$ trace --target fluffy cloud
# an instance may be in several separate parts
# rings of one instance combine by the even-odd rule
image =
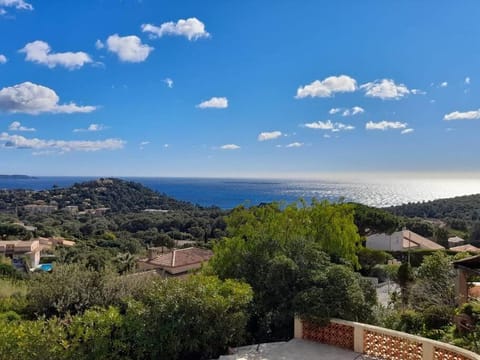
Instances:
[[[74,129],[73,131],[76,132],[97,132],[103,130],[107,128],[103,125],[101,124],[90,124],[88,127],[83,129],[83,128]]]
[[[384,121],[376,122],[370,121],[366,124],[365,128],[368,130],[380,130],[384,131],[390,129],[406,129],[408,124],[406,123],[388,121]]]
[[[240,149],[240,146],[239,146],[235,144],[226,144],[221,146],[220,145],[220,149],[225,150],[235,150]]]
[[[14,8],[18,10],[33,10],[33,6],[29,3],[23,0],[0,0],[0,7],[6,7],[6,8],[10,7]],[[5,9],[3,13],[4,15],[5,11]]]
[[[50,68],[54,68],[57,66],[62,66],[71,70],[80,68],[84,65],[93,61],[88,54],[84,52],[74,52],[52,53],[49,44],[43,41],[39,40],[26,44],[24,48],[19,51],[26,54],[25,60],[36,63],[48,66]]]
[[[442,82],[439,86],[443,88],[448,87],[448,82],[444,81],[446,82]]]
[[[480,109],[479,109],[477,110],[476,110],[464,112],[455,111],[445,115],[443,119],[447,121],[454,120],[469,120],[480,119]]]
[[[184,36],[189,40],[196,40],[200,38],[207,38],[211,36],[205,29],[205,25],[201,21],[196,18],[189,18],[187,19],[181,19],[176,22],[167,22],[157,26],[150,24],[143,24],[141,28],[143,32],[149,33],[154,37],[161,37],[165,35],[169,35]]]
[[[273,131],[271,132],[263,132],[258,135],[258,141],[263,141],[272,140],[280,137],[281,135],[282,137],[282,132],[278,131]]]
[[[329,114],[333,115],[342,111],[342,108],[333,108],[329,110]]]
[[[394,80],[390,79],[384,79],[378,80],[361,85],[360,88],[365,91],[366,96],[370,97],[374,97],[384,99],[399,99],[407,95],[411,92],[404,84],[395,84]]]
[[[140,38],[134,35],[121,37],[117,33],[108,37],[107,42],[107,46],[108,50],[114,53],[118,56],[121,61],[128,62],[133,62],[133,63],[145,61],[151,52],[154,48],[142,43]]]
[[[414,129],[410,128],[408,128],[401,131],[401,133],[402,135],[407,134],[414,132]]]
[[[209,108],[217,108],[221,109],[229,107],[228,106],[228,99],[225,97],[213,97],[210,99],[202,102],[195,107],[197,107],[202,109]]]
[[[471,83],[471,78],[470,77],[466,77],[464,81],[465,84],[468,85]]]
[[[57,140],[47,140],[35,138],[28,138],[18,135],[11,135],[5,132],[0,134],[0,145],[5,148],[20,149],[27,149],[42,150],[58,152],[83,151],[90,152],[102,150],[115,150],[123,148],[125,144],[125,141],[118,139],[110,139],[95,141],[79,141]]]
[[[320,80],[316,80],[309,85],[301,86],[297,89],[297,93],[295,98],[299,99],[307,97],[330,97],[337,93],[349,92],[353,92],[357,89],[357,85],[356,80],[346,75],[341,75],[339,76],[332,76],[328,77],[321,81]]]
[[[334,132],[345,131],[354,130],[355,128],[354,126],[337,122],[333,123],[330,119],[325,122],[320,121],[316,122],[308,123],[304,124],[304,126],[311,129],[320,130],[328,130]]]
[[[45,112],[56,113],[88,113],[93,111],[97,108],[94,106],[79,106],[74,103],[63,104],[59,104],[59,98],[55,91],[47,87],[28,82],[25,82],[20,84],[4,88],[0,90],[0,111],[16,113],[20,113],[37,114]]]
[[[5,64],[7,61],[7,57],[5,55],[1,54],[0,55],[0,64]]]
[[[288,148],[301,147],[305,144],[303,143],[298,142],[294,142],[292,143],[291,143],[285,146]]]
[[[29,128],[21,125],[21,123],[17,121],[13,121],[9,126],[8,130],[11,131],[22,131],[29,132],[36,131],[36,129],[34,128]]]
[[[171,78],[167,78],[163,80],[165,84],[169,87],[167,88],[173,88],[174,83],[172,79]]]

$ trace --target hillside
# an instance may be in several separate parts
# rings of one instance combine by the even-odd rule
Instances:
[[[66,188],[55,188],[48,190],[39,191],[25,190],[0,190],[0,211],[14,210],[16,206],[20,208],[26,205],[33,204],[39,204],[54,205],[61,209],[67,206],[78,206],[80,211],[87,209],[94,209],[104,207],[109,208],[111,212],[131,213],[149,209],[178,210],[191,210],[197,207],[190,203],[176,200],[166,195],[153,191],[138,183],[116,179],[109,178],[107,179],[99,179],[87,182],[77,183],[70,187]]]
[[[426,202],[410,203],[385,209],[396,215],[410,217],[430,218],[432,219],[449,220],[453,219],[460,220],[467,222],[472,222],[480,219],[480,194],[470,195],[444,199],[440,199]]]

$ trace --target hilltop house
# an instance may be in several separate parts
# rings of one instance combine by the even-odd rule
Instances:
[[[387,251],[404,251],[420,249],[433,250],[439,250],[444,249],[444,247],[420,235],[408,230],[404,230],[389,234],[374,234],[367,237],[366,247],[371,249]]]
[[[448,238],[448,244],[449,248],[451,248],[459,246],[465,244],[465,240],[457,236],[453,237]]]
[[[140,259],[137,263],[139,270],[143,271],[152,270],[156,270],[164,276],[166,277],[177,276],[183,276],[187,275],[189,271],[198,269],[213,256],[213,251],[194,247],[182,249],[168,249],[164,247],[149,249],[148,258],[144,259]]]
[[[38,266],[40,261],[40,256],[41,248],[39,240],[26,241],[16,240],[11,240],[9,241],[0,241],[0,255],[11,258],[15,261],[16,260],[21,260],[22,258],[26,260],[26,265],[30,268],[34,268]]]

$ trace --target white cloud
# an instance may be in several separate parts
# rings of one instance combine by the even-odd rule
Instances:
[[[167,88],[173,88],[174,83],[172,79],[170,78],[166,78],[162,81],[169,87]]]
[[[145,146],[146,146],[150,144],[150,141],[144,141],[140,142],[140,144],[139,148],[140,150],[144,150]]]
[[[235,150],[240,149],[240,146],[239,146],[235,144],[226,144],[221,146],[220,145],[220,149],[225,150]]]
[[[207,38],[211,36],[205,29],[205,25],[201,21],[196,18],[189,18],[187,19],[181,19],[176,22],[167,22],[157,26],[150,24],[143,24],[141,27],[143,32],[149,33],[154,37],[161,37],[165,35],[171,35],[184,36],[190,40],[196,40],[200,38]]]
[[[408,128],[401,131],[401,133],[402,135],[407,134],[414,132],[414,129],[410,128]]]
[[[5,15],[7,12],[5,9],[1,8],[0,9],[0,16]]]
[[[0,55],[0,64],[5,64],[7,61],[7,57],[5,55],[1,54]]]
[[[125,141],[118,139],[110,139],[95,141],[86,141],[52,140],[48,140],[36,138],[28,138],[18,135],[11,135],[5,132],[0,134],[0,143],[2,147],[16,149],[26,149],[43,150],[59,152],[82,151],[90,152],[102,150],[115,150],[123,148],[125,144]]]
[[[95,43],[96,50],[97,49],[102,49],[106,46],[105,45],[100,39],[97,39]]]
[[[97,132],[106,129],[106,127],[102,124],[91,124],[86,128],[80,128],[72,130],[75,132]]]
[[[128,62],[141,62],[145,61],[151,52],[154,48],[142,43],[140,38],[134,35],[121,37],[117,34],[115,34],[108,37],[107,42],[107,46],[108,50],[114,53],[118,56],[121,61]]]
[[[330,97],[337,93],[349,92],[353,92],[357,89],[357,85],[356,80],[346,75],[341,75],[339,76],[332,76],[328,77],[321,81],[320,80],[316,80],[310,84],[304,86],[300,86],[297,90],[295,98],[299,99],[307,97]]]
[[[345,131],[354,130],[355,128],[354,126],[337,122],[335,123],[334,123],[330,120],[325,121],[327,122],[320,121],[309,123],[304,124],[304,126],[311,129],[320,130],[328,130],[334,132]]]
[[[51,48],[48,43],[38,40],[27,44],[19,51],[26,54],[25,60],[39,64],[45,65],[50,68],[54,68],[57,66],[62,66],[71,70],[80,68],[84,65],[93,61],[88,54],[84,52],[73,52],[55,53],[51,53]]]
[[[8,128],[9,131],[13,131],[32,132],[37,130],[34,128],[29,128],[21,125],[21,123],[17,121],[15,121],[11,123]]]
[[[305,144],[303,143],[298,142],[295,142],[291,143],[285,146],[288,148],[299,147],[301,147]]]
[[[263,141],[272,140],[278,138],[282,136],[282,132],[278,131],[274,131],[270,132],[263,132],[258,135],[258,141]]]
[[[14,8],[18,10],[33,10],[33,6],[29,3],[23,0],[0,0],[0,7],[10,7]]]
[[[365,111],[362,107],[356,106],[355,106],[351,108],[333,108],[329,110],[329,114],[333,115],[341,112],[342,113],[341,115],[345,117],[346,116],[352,116],[366,112]]]
[[[465,84],[469,85],[471,82],[471,78],[467,76],[464,81]]]
[[[366,111],[364,109],[358,106],[355,106],[350,109],[345,109],[342,114],[342,116],[352,116],[363,113]]]
[[[427,92],[420,89],[412,89],[410,90],[413,95],[426,95],[427,93]]]
[[[448,87],[448,82],[444,81],[446,82],[442,82],[439,86],[443,88]]]
[[[455,111],[445,115],[443,119],[447,121],[454,120],[469,120],[480,119],[480,109],[479,109],[477,110],[476,110],[464,112]]]
[[[195,107],[197,107],[202,109],[209,108],[217,108],[221,109],[229,107],[228,106],[228,99],[225,97],[213,97],[210,99],[202,102]]]
[[[366,124],[365,128],[368,130],[380,130],[384,131],[390,129],[406,129],[408,124],[406,123],[388,121],[384,121],[376,122],[370,121]]]
[[[369,82],[360,86],[365,92],[366,96],[371,97],[375,97],[383,99],[399,99],[407,95],[411,92],[404,84],[395,84],[394,80],[390,79],[382,79],[380,80],[376,80],[373,82]]]
[[[79,106],[72,102],[67,104],[59,104],[59,98],[55,91],[47,87],[28,82],[24,82],[10,87],[6,87],[0,90],[0,111],[4,111],[14,113],[20,113],[37,114],[45,112],[56,113],[88,113],[93,111],[97,108],[94,106]]]

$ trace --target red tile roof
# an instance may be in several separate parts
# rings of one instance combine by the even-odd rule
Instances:
[[[168,269],[172,269],[196,264],[201,265],[201,263],[208,261],[213,255],[213,251],[193,247],[182,249],[176,249],[168,253],[162,254],[156,257],[151,260],[147,261],[148,264]]]

